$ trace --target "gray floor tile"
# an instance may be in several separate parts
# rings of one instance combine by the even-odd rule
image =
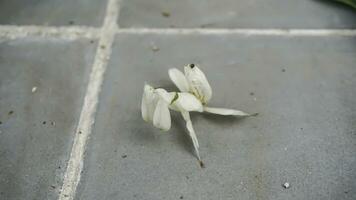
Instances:
[[[89,141],[82,178],[76,198],[85,200],[104,199],[213,199],[269,199],[273,200],[296,199],[356,199],[356,159],[354,153],[356,149],[356,98],[355,37],[278,37],[270,36],[250,37],[231,35],[220,36],[208,35],[122,35],[117,36],[113,51],[113,56],[107,71],[93,133]],[[192,153],[192,144],[186,134],[184,122],[178,114],[173,113],[173,127],[167,134],[162,133],[141,119],[140,106],[143,85],[145,81],[154,85],[174,89],[168,78],[167,69],[171,67],[178,67],[191,62],[199,63],[209,79],[213,88],[213,97],[211,105],[238,108],[252,113],[259,112],[259,116],[246,119],[238,119],[208,115],[193,115],[193,121],[201,146],[200,151],[206,165],[206,169],[201,169]],[[283,182],[289,182],[291,186],[288,190],[282,187]]]
[[[78,120],[95,51],[96,44],[87,40],[67,41],[68,40],[27,38],[9,41],[0,40],[0,154],[0,199],[9,200],[32,199],[57,199],[58,191],[61,186],[64,172],[66,168],[66,163],[69,158],[72,142]],[[33,87],[37,87],[36,91]]]
[[[181,0],[177,1],[157,0],[123,0],[121,7],[119,22],[121,27],[193,27],[197,28],[201,27],[214,28],[347,28],[356,27],[356,13],[351,8],[327,1],[317,0],[273,0],[253,1],[231,0]]]
[[[106,5],[107,0],[33,0],[0,0],[0,24],[23,25],[45,25],[58,26],[81,25],[92,25],[99,26],[103,23],[103,19],[105,15]]]

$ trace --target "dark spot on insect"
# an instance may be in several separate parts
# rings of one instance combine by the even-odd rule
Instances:
[[[53,189],[57,188],[53,185],[51,185],[51,188]]]
[[[201,161],[199,161],[200,166],[201,168],[205,168],[205,164]]]
[[[195,66],[195,64],[190,64],[189,67],[193,69]]]
[[[176,91],[175,95],[170,104],[173,104],[179,97],[178,93]]]
[[[280,71],[284,72],[287,70],[283,69]]]
[[[43,121],[42,124],[45,125],[46,123],[46,121]]]
[[[183,199],[185,197],[181,196],[180,197],[179,199]]]
[[[12,110],[8,112],[8,115],[11,115],[15,112]]]
[[[163,17],[167,17],[166,18],[170,17],[171,14],[168,12],[165,11],[161,13]]]
[[[254,92],[250,92],[250,95],[253,96],[254,94]]]
[[[74,23],[73,19],[72,21],[71,19],[69,22],[70,25],[73,25]]]
[[[105,49],[107,47],[104,45],[99,46],[102,48],[100,49]]]
[[[120,157],[124,158],[127,158],[127,155],[123,155]]]

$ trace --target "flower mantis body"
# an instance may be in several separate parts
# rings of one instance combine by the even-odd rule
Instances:
[[[141,107],[142,116],[145,121],[151,123],[156,127],[164,131],[168,131],[171,126],[171,121],[170,110],[179,111],[186,122],[186,127],[188,131],[189,135],[192,140],[196,155],[202,167],[204,166],[199,153],[199,145],[197,137],[191,121],[189,112],[206,112],[215,114],[226,115],[240,116],[244,117],[253,116],[242,111],[232,109],[209,107],[207,105],[212,96],[212,89],[204,73],[200,70],[198,66],[194,64],[191,64],[184,66],[184,74],[176,68],[169,69],[169,77],[181,92],[168,92],[162,88],[158,88],[156,89],[145,83]]]

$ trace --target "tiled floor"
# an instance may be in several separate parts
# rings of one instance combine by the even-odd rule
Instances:
[[[106,0],[32,0],[0,0],[0,24],[27,25],[67,26],[76,25],[88,25],[99,26],[102,24],[105,13]]]
[[[356,12],[344,6],[317,0],[219,1],[108,0],[42,1],[6,1],[0,1],[0,87],[0,199],[60,199],[92,200],[99,199],[276,199],[334,199],[351,200],[356,198],[356,80]],[[186,134],[184,122],[177,113],[173,113],[173,125],[168,134],[163,134],[141,119],[140,106],[143,86],[145,82],[175,90],[168,77],[167,70],[172,67],[180,67],[188,63],[199,63],[213,86],[212,105],[234,108],[260,113],[257,117],[244,119],[194,114],[192,118],[200,143],[200,151],[207,168],[201,169],[192,153],[192,144]],[[84,32],[102,33],[88,39]],[[292,186],[288,189],[281,187],[286,181]],[[70,32],[74,26],[79,32]]]
[[[73,140],[74,131],[78,122],[78,118],[82,105],[91,65],[95,54],[96,45],[87,40],[68,41],[56,39],[41,39],[28,37],[30,38],[7,41],[1,40],[0,51],[0,134],[0,155],[1,160],[0,169],[0,199],[55,199],[61,186]]]
[[[122,4],[121,13],[118,22],[122,27],[148,27],[153,28],[162,27],[166,28],[171,27],[208,28],[347,28],[356,27],[356,15],[354,11],[350,9],[345,9],[344,7],[337,4],[319,0],[263,0],[259,1],[253,0],[248,1],[236,0],[179,0],[175,1],[159,0],[124,0]]]

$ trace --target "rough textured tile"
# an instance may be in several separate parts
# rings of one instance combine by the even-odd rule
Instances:
[[[89,143],[85,163],[85,169],[76,199],[181,199],[239,199],[271,199],[275,200],[292,199],[356,199],[356,159],[354,153],[356,149],[355,119],[356,115],[356,98],[355,38],[339,37],[297,37],[262,37],[191,35],[180,36],[174,35],[121,35],[116,38],[112,59],[107,72],[93,134]],[[192,144],[187,136],[183,120],[177,113],[173,114],[173,128],[165,135],[141,119],[140,107],[143,84],[147,81],[157,87],[161,86],[174,89],[168,78],[167,69],[171,67],[178,67],[191,62],[199,63],[209,79],[213,88],[213,97],[211,105],[237,108],[250,112],[259,112],[260,116],[246,119],[238,119],[208,115],[193,115],[193,121],[201,146],[200,151],[206,165],[206,169],[201,169],[192,153]],[[286,181],[291,184],[291,188],[285,189],[281,186]]]
[[[356,13],[350,8],[338,4],[320,0],[273,0],[253,1],[231,0],[181,0],[177,1],[157,0],[123,0],[120,13],[119,24],[123,27],[202,27],[225,28],[347,28],[356,27]]]
[[[179,199],[188,199],[356,199],[356,159],[354,155],[356,148],[356,106],[355,38],[339,37],[297,37],[261,37],[189,35],[182,36],[170,35],[120,35],[116,41],[102,93],[93,134],[89,143],[85,164],[85,169],[76,199]],[[201,154],[207,168],[201,169],[192,153],[192,145],[186,134],[184,122],[178,114],[173,115],[173,126],[167,135],[141,120],[140,106],[143,84],[147,81],[157,87],[162,86],[174,89],[168,78],[167,69],[171,67],[179,67],[190,62],[199,63],[208,76],[214,91],[211,105],[237,108],[250,112],[260,112],[258,117],[238,120],[230,117],[221,117],[209,115],[194,115],[193,121],[201,146]],[[281,186],[285,182],[290,182],[291,188],[285,189]]]
[[[49,40],[43,39],[30,38],[21,40],[5,41],[0,41],[0,154],[0,199],[12,200],[27,199],[57,199],[58,191],[62,184],[63,175],[70,152],[75,129],[79,116],[96,45],[87,40],[70,41],[53,39]],[[38,87],[33,93],[33,87]]]
[[[0,0],[0,24],[30,25],[50,25],[54,26],[79,25],[91,25],[100,26],[103,22],[107,0],[33,0]]]

